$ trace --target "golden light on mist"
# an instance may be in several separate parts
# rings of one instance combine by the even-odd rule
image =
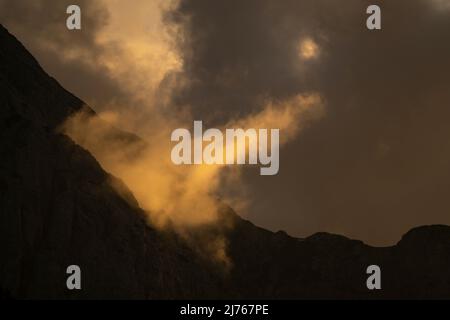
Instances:
[[[143,101],[142,108],[153,109],[160,98],[161,98],[157,91],[161,83],[169,73],[181,70],[183,63],[175,49],[171,33],[176,33],[176,30],[171,29],[164,22],[164,13],[177,4],[178,0],[156,0],[152,1],[140,0],[134,0],[132,4],[121,0],[102,0],[108,9],[108,24],[96,35],[96,43],[104,48],[96,62],[105,67],[110,77],[121,84],[124,90],[134,97],[136,101]]]
[[[171,132],[179,127],[192,130],[193,119],[189,108],[175,114],[161,110],[161,100],[171,97],[171,89],[161,92],[160,85],[167,75],[182,70],[183,60],[174,49],[171,31],[166,29],[163,22],[164,12],[177,0],[137,1],[140,5],[132,6],[122,1],[112,0],[107,3],[112,6],[108,26],[98,34],[96,41],[104,46],[98,61],[107,69],[110,77],[118,82],[130,95],[130,106],[139,103],[132,113],[122,106],[101,106],[103,119],[81,112],[68,119],[62,129],[77,143],[92,153],[106,171],[121,179],[136,199],[140,207],[147,212],[149,223],[157,227],[164,228],[169,225],[182,233],[189,228],[217,222],[219,207],[218,199],[239,210],[249,202],[244,192],[246,188],[240,176],[243,166],[218,164],[176,165],[171,161]],[[310,122],[319,119],[324,113],[323,101],[318,93],[296,95],[284,100],[264,102],[257,112],[217,126],[224,133],[226,129],[280,129],[280,146],[295,138],[301,129]],[[314,58],[320,49],[313,40],[305,39],[299,50],[305,58]],[[225,241],[217,234],[214,256],[226,261]],[[118,136],[112,125],[136,134],[143,140],[129,141]],[[224,144],[223,155],[232,149],[237,161],[236,145]],[[247,145],[245,153],[247,159],[249,149]],[[257,144],[253,138],[249,143]],[[116,189],[122,187],[113,185]]]
[[[233,187],[240,186],[239,175],[242,166],[235,165],[228,171],[229,166],[221,164],[175,165],[171,160],[171,152],[173,144],[170,138],[174,125],[192,130],[192,122],[176,123],[168,121],[152,125],[158,129],[141,138],[146,144],[134,141],[128,142],[114,134],[114,128],[102,118],[80,113],[68,119],[64,126],[64,131],[76,142],[90,151],[107,171],[122,179],[133,194],[142,208],[148,211],[149,217],[154,224],[164,227],[168,222],[176,226],[185,227],[214,222],[217,212],[216,197],[221,189],[228,187],[225,182],[230,180],[227,175],[233,176]],[[261,111],[225,124],[220,130],[224,132],[226,128],[281,129],[280,146],[296,137],[300,130],[310,123],[319,119],[324,115],[324,104],[320,95],[314,93],[298,95],[282,101],[269,101],[263,106]],[[121,123],[119,115],[109,112],[103,117],[115,123]],[[224,154],[233,150],[236,159],[236,144],[223,144]],[[248,199],[225,199],[230,205],[243,202]],[[248,144],[246,144],[245,158],[248,156]],[[247,141],[256,145],[256,141]]]

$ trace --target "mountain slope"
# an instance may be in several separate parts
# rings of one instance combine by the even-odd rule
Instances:
[[[142,211],[134,201],[124,201],[111,186],[110,181],[121,182],[105,172],[92,156],[66,136],[58,133],[56,129],[69,115],[85,107],[83,102],[68,92],[44,72],[37,62],[16,39],[0,26],[0,292],[2,296],[17,298],[315,298],[450,298],[450,228],[446,226],[433,226],[416,228],[407,233],[397,245],[389,248],[375,248],[341,236],[319,233],[305,239],[293,238],[282,232],[275,233],[259,228],[237,216],[230,208],[224,207],[223,218],[232,224],[232,228],[222,228],[222,223],[197,232],[207,234],[225,234],[232,266],[227,273],[205,259],[170,231],[161,232],[147,225]],[[72,264],[80,265],[82,272],[82,291],[70,291],[66,289],[66,267]],[[382,272],[382,291],[369,291],[366,287],[366,267],[372,264],[380,265]],[[132,135],[117,131],[120,135],[129,139],[139,139]],[[130,193],[127,198],[134,199]]]
[[[195,254],[173,235],[160,233],[146,226],[141,209],[124,201],[110,186],[109,181],[115,178],[107,174],[90,154],[75,144],[66,136],[56,133],[56,128],[67,116],[83,107],[83,102],[65,90],[44,72],[33,58],[2,26],[0,32],[0,132],[0,188],[1,192],[0,211],[0,287],[12,297],[29,298],[62,298],[66,297],[87,298],[117,298],[190,297],[199,295],[215,286],[203,281],[209,277],[207,267],[199,262]],[[80,265],[82,271],[83,291],[66,290],[66,267],[72,264]]]

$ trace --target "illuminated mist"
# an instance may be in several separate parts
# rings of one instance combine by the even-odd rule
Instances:
[[[121,179],[132,192],[139,204],[148,214],[149,223],[162,229],[169,224],[182,234],[186,229],[216,222],[220,203],[218,199],[239,210],[244,210],[249,200],[245,193],[245,188],[240,178],[242,167],[221,165],[173,165],[170,156],[173,144],[170,140],[171,132],[177,128],[192,128],[193,119],[188,105],[181,111],[171,113],[171,92],[190,83],[183,75],[183,59],[174,46],[175,40],[183,36],[175,30],[168,30],[162,22],[163,13],[176,3],[164,1],[153,2],[141,1],[140,5],[122,10],[114,8],[108,27],[98,34],[97,41],[103,47],[114,44],[114,51],[104,50],[99,60],[109,73],[129,94],[132,107],[119,105],[101,106],[102,113],[97,117],[83,111],[69,118],[62,129],[76,142],[91,152],[105,169]],[[223,128],[280,128],[280,145],[285,144],[296,136],[305,125],[324,116],[324,105],[319,93],[298,94],[284,101],[266,100],[259,111],[223,124]],[[220,234],[207,245],[217,259],[226,261],[226,241]],[[136,134],[140,137],[125,137],[114,128],[120,128]],[[152,25],[144,28],[148,15],[143,16],[143,12],[152,12]],[[111,5],[120,7],[126,4],[122,1],[112,1]],[[177,81],[167,82],[167,79],[176,77]],[[131,18],[134,23],[127,23]],[[243,190],[239,194],[236,189]]]
[[[49,14],[44,8],[55,6],[55,12],[65,12],[66,1],[55,3],[49,0],[34,1],[33,16],[47,15],[48,29],[39,28],[39,21],[25,16],[22,21],[5,15],[4,19],[35,52],[57,57],[68,68],[75,65],[71,79],[78,76],[76,68],[84,70],[84,78],[80,76],[79,82],[90,80],[91,85],[99,78],[98,84],[107,83],[109,91],[116,92],[105,99],[99,87],[87,88],[90,93],[87,102],[97,111],[99,116],[94,116],[85,109],[61,124],[61,130],[67,134],[77,143],[92,153],[105,170],[120,178],[131,191],[139,204],[148,214],[149,223],[162,229],[169,225],[184,236],[186,229],[216,223],[219,207],[224,202],[242,214],[251,200],[246,193],[247,188],[242,181],[241,173],[248,166],[226,165],[174,165],[170,156],[174,143],[170,141],[171,132],[178,128],[191,129],[195,119],[192,111],[197,106],[177,104],[174,98],[177,92],[192,85],[195,81],[186,70],[184,55],[190,54],[183,45],[187,36],[180,24],[167,22],[167,13],[178,6],[178,0],[135,0],[130,3],[120,0],[78,1],[83,10],[83,31],[68,35],[58,16]],[[325,113],[324,102],[319,92],[300,92],[285,99],[266,97],[262,98],[258,109],[246,115],[214,124],[219,129],[231,128],[280,129],[280,146],[284,145],[296,137],[301,130],[311,122],[321,118]],[[226,260],[226,240],[220,235],[204,244],[220,260]],[[305,59],[317,58],[320,48],[313,40],[308,40],[298,49]],[[29,6],[29,1],[10,2],[11,10],[22,11]],[[283,153],[280,149],[280,170],[283,170]],[[34,30],[31,37],[27,37],[29,30]],[[132,133],[125,134],[116,128]],[[244,109],[248,106],[233,106]],[[235,147],[226,145],[225,149]]]

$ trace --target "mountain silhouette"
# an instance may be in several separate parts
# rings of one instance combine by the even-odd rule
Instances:
[[[104,171],[94,157],[56,129],[68,116],[84,108],[95,117],[95,112],[82,101],[63,88],[43,70],[30,53],[4,27],[0,26],[0,220],[0,294],[2,298],[114,299],[119,298],[139,299],[254,298],[449,298],[450,292],[450,227],[441,225],[419,227],[407,232],[395,246],[379,248],[369,246],[360,241],[326,233],[317,233],[304,239],[294,238],[283,232],[273,232],[260,228],[241,218],[230,208],[224,205],[221,215],[232,227],[211,226],[197,232],[204,235],[219,233],[225,236],[231,265],[226,270],[201,254],[172,231],[161,231],[148,225],[143,211],[129,192],[127,201],[111,187],[111,181],[121,184],[120,180]],[[66,286],[66,267],[73,264],[80,265],[82,272],[82,290],[68,290]],[[366,285],[368,265],[378,265],[381,269],[381,290],[369,290]],[[125,139],[140,139],[133,135],[116,130]]]

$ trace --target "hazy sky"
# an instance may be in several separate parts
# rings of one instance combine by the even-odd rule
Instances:
[[[65,28],[65,8],[74,1],[50,1],[0,0],[0,21],[27,46],[47,71],[71,91],[87,102],[97,111],[138,112],[178,117],[188,108],[192,118],[205,121],[210,128],[259,112],[266,101],[284,102],[299,94],[317,94],[322,98],[326,110],[321,117],[306,123],[298,134],[284,145],[280,152],[280,173],[275,176],[259,176],[259,168],[245,169],[242,180],[250,206],[240,213],[256,224],[274,230],[282,229],[295,236],[303,237],[318,231],[338,233],[377,245],[394,244],[410,227],[437,223],[450,224],[450,0],[347,1],[319,0],[236,0],[218,1],[204,0],[175,2],[158,0],[75,1],[82,8],[82,30],[71,32]],[[366,7],[371,4],[379,4],[382,10],[382,31],[369,31],[366,27]],[[233,192],[242,191],[239,183]]]

